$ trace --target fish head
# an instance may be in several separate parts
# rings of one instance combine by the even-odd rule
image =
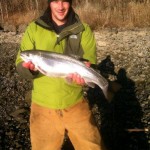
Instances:
[[[23,51],[20,53],[20,57],[26,62],[30,61],[34,61],[32,60],[36,57],[35,53],[29,50],[27,51]]]

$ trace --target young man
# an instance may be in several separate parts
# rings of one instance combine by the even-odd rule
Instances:
[[[67,133],[73,145],[76,150],[102,150],[101,142],[101,138],[98,130],[95,124],[88,104],[83,95],[82,85],[85,85],[84,79],[75,73],[68,75],[73,81],[72,84],[68,84],[65,79],[53,78],[48,77],[44,75],[37,71],[32,62],[24,62],[20,57],[20,51],[36,49],[39,50],[44,50],[51,51],[59,53],[63,53],[65,55],[77,55],[87,60],[91,63],[96,64],[96,46],[94,37],[88,25],[86,24],[82,24],[72,8],[72,0],[49,0],[49,6],[44,15],[39,18],[35,21],[30,24],[27,29],[23,37],[16,61],[17,70],[24,78],[33,78],[32,102],[31,106],[30,123],[30,130],[32,150],[60,150],[63,142],[65,131]]]

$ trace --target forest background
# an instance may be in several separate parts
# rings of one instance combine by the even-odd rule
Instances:
[[[140,27],[138,28],[150,27],[150,0],[73,0],[73,6],[75,10],[78,14],[80,16],[81,20],[87,23],[91,26],[92,29],[107,28],[129,28]],[[47,7],[47,0],[0,0],[0,26],[3,26],[6,22],[9,24],[14,24],[12,25],[18,26],[21,24],[27,24],[37,17],[43,13],[43,12]]]

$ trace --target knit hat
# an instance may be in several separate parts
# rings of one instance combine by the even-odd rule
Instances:
[[[72,4],[72,0],[64,0],[70,3],[71,4]],[[51,2],[56,0],[48,0],[48,2]]]

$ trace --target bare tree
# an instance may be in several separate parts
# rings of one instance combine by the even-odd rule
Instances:
[[[4,23],[4,18],[2,6],[2,2],[0,2],[0,6],[1,18],[1,22]]]
[[[8,19],[9,16],[7,4],[6,2],[5,6],[6,18]]]
[[[36,6],[37,13],[39,10],[38,0],[35,0]]]

